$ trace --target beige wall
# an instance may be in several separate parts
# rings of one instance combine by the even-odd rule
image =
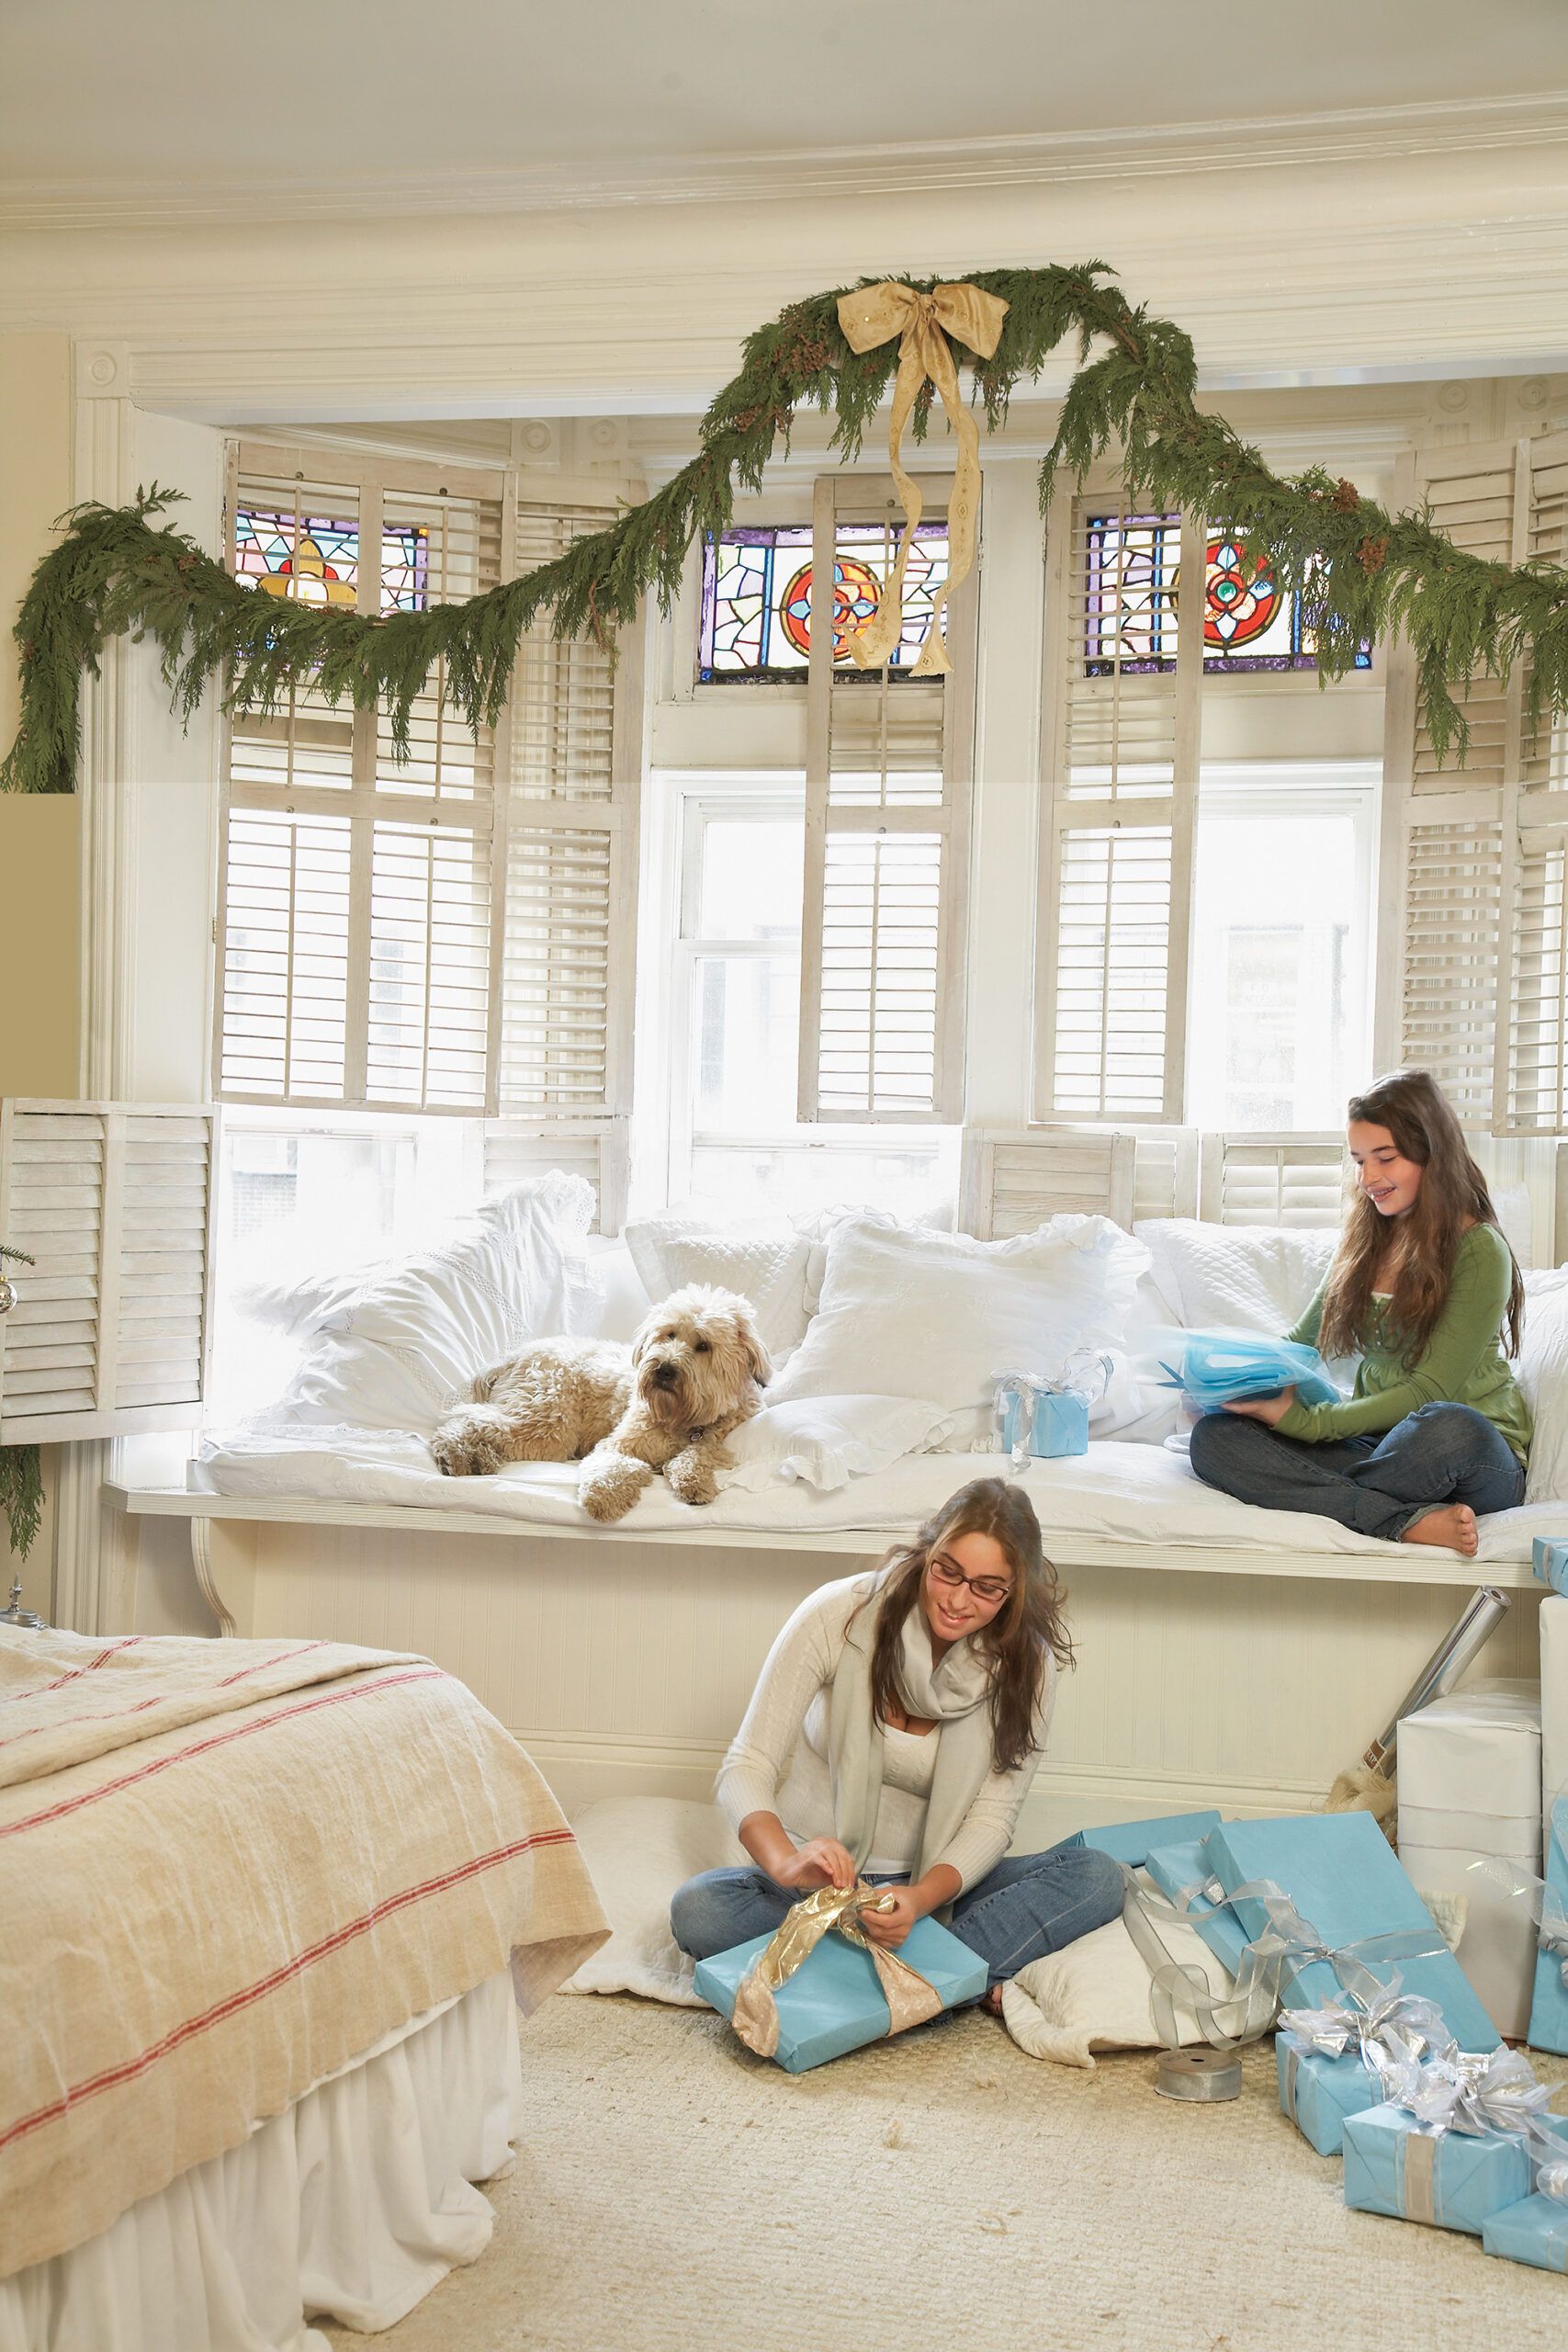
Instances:
[[[0,1094],[71,1096],[77,1091],[79,999],[78,943],[79,803],[74,796],[0,797]],[[19,695],[11,628],[35,565],[51,542],[50,526],[72,498],[70,341],[61,334],[23,334],[0,337],[0,741],[8,749],[18,724]]]

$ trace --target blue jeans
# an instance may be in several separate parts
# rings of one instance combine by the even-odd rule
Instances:
[[[1247,1416],[1221,1412],[1205,1415],[1192,1427],[1190,1464],[1200,1479],[1250,1504],[1319,1514],[1369,1536],[1398,1541],[1414,1521],[1433,1509],[1461,1502],[1483,1514],[1517,1507],[1524,1500],[1526,1470],[1496,1426],[1475,1408],[1455,1402],[1436,1402],[1417,1408],[1381,1437],[1362,1436],[1318,1443],[1291,1439]]]
[[[989,1987],[1010,1978],[1030,1962],[1062,1948],[1122,1914],[1124,1886],[1118,1863],[1094,1849],[1069,1843],[1040,1854],[1005,1858],[984,1878],[954,1898],[949,1926],[952,1933],[987,1962]],[[760,1867],[711,1870],[681,1885],[671,1902],[671,1925],[675,1942],[698,1961],[777,1929],[800,1894],[780,1886]],[[873,1883],[906,1883],[908,1873],[867,1873]]]

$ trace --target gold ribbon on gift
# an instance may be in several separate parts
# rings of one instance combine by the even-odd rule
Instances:
[[[731,2020],[738,2036],[758,2055],[772,2058],[777,2051],[780,2028],[774,1993],[795,1973],[825,1934],[833,1929],[870,1954],[891,2015],[890,2036],[938,2015],[943,2004],[934,1987],[892,1951],[874,1945],[858,1925],[861,1912],[883,1907],[883,1891],[861,1881],[849,1889],[824,1886],[798,1903],[739,1983]]]
[[[902,282],[886,281],[840,297],[837,307],[841,329],[853,352],[863,353],[901,337],[889,435],[890,465],[907,518],[895,565],[872,619],[848,639],[852,659],[863,668],[881,667],[899,642],[903,626],[902,599],[907,557],[923,511],[919,489],[900,462],[903,433],[919,390],[929,380],[936,387],[959,448],[948,513],[949,568],[947,579],[934,595],[929,630],[912,674],[941,675],[950,669],[941,627],[942,607],[973,566],[980,482],[978,427],[961,396],[950,335],[985,359],[995,353],[1009,304],[970,283],[938,284],[929,294]]]

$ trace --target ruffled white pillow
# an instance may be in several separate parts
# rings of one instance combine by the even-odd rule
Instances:
[[[407,1430],[426,1437],[477,1374],[533,1339],[583,1330],[597,1294],[583,1244],[594,1207],[592,1187],[579,1175],[554,1170],[484,1203],[460,1222],[445,1242],[385,1263],[344,1302],[330,1308],[311,1351],[299,1365],[280,1404],[296,1422]]]
[[[1338,1229],[1228,1226],[1187,1218],[1139,1220],[1133,1231],[1151,1254],[1155,1279],[1188,1329],[1216,1328],[1278,1336],[1291,1327],[1304,1310],[1327,1271],[1338,1241]]]
[[[1568,1268],[1525,1273],[1524,1280],[1526,1297],[1522,1347],[1515,1367],[1517,1381],[1534,1416],[1534,1433],[1529,1459],[1526,1495],[1527,1502],[1568,1501]]]
[[[1027,1965],[1003,1987],[1003,2018],[1012,2039],[1032,2057],[1092,2069],[1094,2050],[1158,2048],[1151,2007],[1151,1974],[1120,1917],[1051,1955]],[[1192,1928],[1161,1922],[1159,1936],[1171,1959],[1197,1969],[1217,2000],[1231,1993],[1234,1981]],[[1203,2036],[1189,2014],[1179,2011],[1177,2023],[1185,2043],[1201,2042]]]
[[[952,1427],[952,1417],[927,1401],[896,1396],[807,1397],[768,1407],[731,1434],[725,1443],[737,1466],[721,1476],[721,1486],[758,1493],[778,1481],[797,1482],[823,1492],[837,1491],[853,1476],[872,1474],[913,1453],[940,1449]]]

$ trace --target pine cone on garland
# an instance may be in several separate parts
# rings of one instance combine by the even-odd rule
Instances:
[[[1381,571],[1386,560],[1390,543],[1387,536],[1375,537],[1369,534],[1357,547],[1357,559],[1364,571],[1370,576]]]
[[[1361,504],[1360,494],[1353,482],[1345,478],[1340,478],[1336,484],[1332,501],[1334,510],[1344,514],[1357,512]]]

